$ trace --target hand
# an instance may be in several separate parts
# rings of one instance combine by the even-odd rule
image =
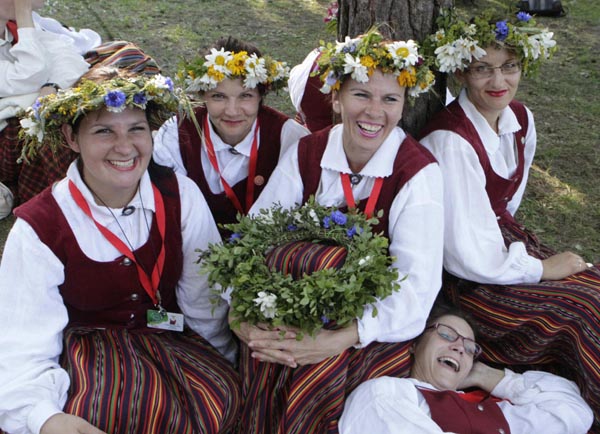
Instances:
[[[80,417],[64,413],[57,413],[49,418],[42,426],[39,434],[108,434],[98,429]]]
[[[552,256],[542,261],[543,269],[542,280],[559,280],[576,273],[581,272],[588,268],[585,260],[580,256],[571,252],[563,252]]]
[[[51,94],[57,93],[57,90],[52,86],[47,86],[40,88],[39,95],[39,97],[43,97],[48,95]]]
[[[490,393],[502,379],[505,375],[503,370],[493,368],[481,362],[476,361],[468,375],[458,386],[458,390],[466,389],[472,387],[476,387],[486,391],[486,392]]]
[[[332,330],[328,330],[322,329],[313,336],[305,334],[301,340],[291,339],[270,340],[258,339],[252,339],[247,345],[254,351],[253,356],[263,361],[274,362],[267,357],[273,352],[281,353],[292,358],[293,363],[284,363],[293,368],[299,365],[306,365],[319,363],[325,359],[330,357],[339,355],[348,348],[358,343],[359,339],[357,326],[355,322],[351,325],[342,329]]]

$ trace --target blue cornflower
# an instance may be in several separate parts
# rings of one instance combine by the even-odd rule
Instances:
[[[529,13],[522,11],[517,14],[517,19],[521,21],[526,22],[530,21],[532,17]]]
[[[335,71],[330,71],[327,76],[325,80],[325,84],[329,86],[333,86],[336,83],[337,79],[336,74],[333,72]]]
[[[327,216],[323,218],[323,226],[325,229],[329,229],[330,227],[330,222],[331,220],[329,216]]]
[[[39,97],[34,103],[32,106],[32,111],[33,109],[35,119],[40,120],[40,117],[39,110],[41,106],[41,103]]]
[[[354,53],[356,50],[356,45],[355,43],[351,43],[351,44],[344,46],[341,51],[344,53]]]
[[[356,226],[353,226],[353,227],[347,230],[347,232],[346,232],[348,237],[351,238],[357,233],[357,229]]]
[[[505,40],[508,35],[509,31],[509,29],[506,20],[502,20],[497,22],[496,23],[496,27],[495,31],[497,40],[501,41]]]
[[[124,105],[126,101],[126,97],[125,93],[119,90],[114,90],[116,91],[111,91],[106,94],[104,98],[105,103],[108,108],[118,109]]]
[[[325,315],[322,315],[321,318],[322,323],[324,324],[328,324],[330,322],[329,318]]]
[[[237,240],[241,239],[241,237],[242,235],[238,233],[232,233],[228,240],[231,243],[237,242]]]
[[[147,99],[145,95],[145,94],[140,92],[140,93],[135,94],[133,97],[133,102],[138,105],[144,105],[147,103]]]
[[[290,231],[295,231],[297,230],[297,226],[292,224],[291,224],[287,226],[287,230]]]
[[[332,212],[331,216],[331,220],[335,223],[340,226],[345,225],[347,221],[347,217],[345,214],[338,210]]]
[[[170,77],[166,77],[165,79],[165,83],[168,87],[171,92],[173,91],[174,87],[174,85],[172,79]]]

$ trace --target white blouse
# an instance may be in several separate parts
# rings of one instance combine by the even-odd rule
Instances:
[[[62,348],[63,331],[68,321],[67,311],[58,288],[65,280],[63,264],[46,245],[42,243],[30,225],[23,220],[17,219],[7,239],[0,265],[0,383],[0,426],[12,433],[37,433],[45,421],[54,414],[60,412],[66,401],[70,381],[68,375],[58,364]],[[210,291],[205,274],[200,276],[197,249],[206,249],[209,243],[220,243],[220,237],[207,205],[197,186],[186,177],[178,176],[181,205],[181,217],[184,261],[182,273],[176,289],[177,301],[188,326],[204,337],[230,361],[234,361],[237,351],[227,323],[227,306],[224,302],[214,310],[209,298]],[[83,182],[74,161],[69,168],[67,178],[56,184],[52,192],[85,255],[96,261],[111,261],[122,255],[99,232],[92,221],[83,213],[70,195],[67,179],[72,179],[90,205],[94,218],[125,242],[119,224],[135,250],[146,242],[154,214],[154,201],[149,175],[145,174],[140,181],[140,193],[128,204],[136,208],[132,215],[123,216],[120,209],[112,209],[118,223],[107,208],[96,205],[90,192]]]
[[[400,283],[400,290],[375,304],[379,315],[372,317],[372,306],[367,306],[363,317],[358,319],[360,346],[364,347],[374,341],[383,342],[403,342],[415,337],[422,332],[427,317],[441,285],[443,225],[442,186],[441,174],[437,164],[430,164],[420,171],[402,187],[393,201],[389,214],[390,254],[396,258],[393,266],[398,270],[400,278],[407,276]],[[302,202],[303,186],[299,171],[296,143],[282,158],[265,188],[251,209],[249,214],[255,214],[277,202],[287,209]],[[320,163],[322,170],[321,179],[316,195],[316,201],[325,206],[344,207],[346,203],[339,173],[352,173],[345,157],[342,141],[342,124],[331,129],[326,149]],[[402,129],[395,128],[361,171],[363,178],[360,183],[352,187],[355,199],[361,201],[370,195],[376,177],[385,177],[391,175],[395,156],[406,135]]]
[[[486,182],[484,171],[472,146],[458,134],[445,130],[436,130],[422,139],[421,143],[431,151],[439,162],[444,181],[445,222],[444,247],[444,267],[451,273],[462,278],[479,283],[500,284],[538,283],[543,272],[541,260],[528,255],[522,242],[514,242],[507,249],[485,188]],[[509,106],[501,113],[498,124],[499,133],[494,132],[487,122],[470,101],[464,89],[459,96],[459,103],[481,137],[492,167],[496,174],[508,179],[517,167],[514,140],[514,134],[521,127]],[[525,163],[523,179],[507,208],[513,216],[520,205],[527,182],[536,147],[536,132],[532,113],[527,109],[529,127],[525,139]]]
[[[506,369],[504,377],[492,392],[493,396],[503,399],[498,404],[509,425],[512,434],[529,434],[533,433],[554,434],[585,434],[592,425],[593,415],[591,408],[583,400],[575,383],[560,377],[540,371],[528,371],[523,374],[518,374]],[[431,419],[430,409],[424,397],[417,387],[436,390],[432,385],[410,378],[381,377],[364,383],[357,387],[348,398],[339,425],[340,434],[362,434],[366,433],[389,434],[441,434],[445,432]]]
[[[213,143],[220,171],[222,176],[231,187],[248,176],[250,155],[257,120],[255,120],[250,131],[242,141],[235,146],[235,153],[231,152],[232,146],[224,142],[215,131],[211,122],[209,122],[210,136]],[[187,170],[183,163],[179,145],[179,135],[176,116],[162,125],[154,138],[154,160],[158,163],[173,168],[175,172],[187,175]],[[280,137],[281,148],[280,153],[280,159],[290,146],[309,133],[307,129],[292,119],[288,119],[283,126]],[[218,194],[224,191],[220,175],[213,167],[209,160],[204,137],[202,136],[201,156],[202,168],[212,194]],[[260,148],[260,141],[257,146]]]

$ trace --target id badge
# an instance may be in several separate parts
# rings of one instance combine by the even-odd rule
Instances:
[[[184,318],[183,314],[149,309],[147,312],[147,327],[153,328],[181,332],[184,328]]]

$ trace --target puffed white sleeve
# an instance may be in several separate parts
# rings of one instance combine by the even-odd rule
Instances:
[[[288,119],[284,124],[281,133],[280,142],[281,146],[280,151],[280,161],[290,147],[299,141],[303,137],[311,133],[308,129],[292,119]]]
[[[44,422],[54,414],[61,412],[66,400],[70,381],[68,375],[59,365],[59,357],[62,351],[63,330],[68,322],[68,315],[58,288],[64,280],[64,266],[46,245],[42,243],[30,225],[18,218],[9,234],[4,248],[0,270],[0,427],[9,433],[38,433]]]
[[[421,139],[421,143],[431,151],[439,163],[442,171],[444,184],[445,225],[444,242],[444,266],[449,272],[462,278],[480,283],[499,284],[534,283],[539,282],[542,274],[542,264],[540,260],[528,255],[523,242],[514,242],[506,248],[495,214],[490,204],[485,188],[486,181],[483,169],[475,152],[470,144],[457,134],[449,131],[438,130]]]
[[[41,42],[45,48],[44,53],[49,69],[45,82],[52,82],[57,84],[62,88],[67,88],[71,86],[89,69],[89,65],[78,51],[72,39],[66,36],[44,31],[40,29],[36,31]]]
[[[507,209],[511,215],[515,215],[522,201],[529,177],[529,173],[532,165],[536,149],[537,136],[533,114],[527,107],[526,109],[528,120],[528,127],[525,139],[524,162],[524,171],[522,180],[517,190],[507,205]]]
[[[181,217],[184,261],[182,273],[177,288],[178,305],[185,316],[185,321],[187,325],[210,342],[217,350],[231,362],[235,362],[237,349],[227,322],[228,306],[219,296],[215,298],[208,283],[208,275],[200,273],[202,265],[197,263],[199,256],[199,250],[205,250],[209,244],[221,243],[221,239],[218,230],[206,201],[195,183],[185,176],[177,175],[179,185],[181,201]],[[213,299],[218,301],[218,305],[211,303]]]
[[[178,116],[174,116],[166,121],[153,136],[154,143],[153,156],[154,161],[164,166],[172,168],[176,172],[187,176],[187,171],[184,165],[180,150],[179,143]]]
[[[339,422],[339,428],[340,434],[363,434],[367,433],[388,434],[443,434],[442,429],[431,419],[428,405],[414,384],[409,379],[386,377],[381,377],[362,383],[351,393],[346,401],[342,416]]]
[[[434,301],[441,287],[443,239],[443,198],[441,173],[437,164],[429,164],[404,185],[392,203],[389,214],[390,253],[395,259],[392,266],[398,270],[400,289],[389,296],[375,303],[377,315],[372,317],[373,306],[369,305],[365,307],[365,312],[358,322],[358,331],[362,348],[374,341],[383,342],[402,342],[413,338],[421,333]]]
[[[593,414],[591,409],[582,398],[578,388],[573,382],[549,373],[538,371],[528,371],[523,374],[517,374],[505,368],[505,376],[498,384],[491,393],[495,396],[507,400],[499,403],[503,413],[507,420],[512,432],[526,433],[563,434],[586,434],[593,423]]]

